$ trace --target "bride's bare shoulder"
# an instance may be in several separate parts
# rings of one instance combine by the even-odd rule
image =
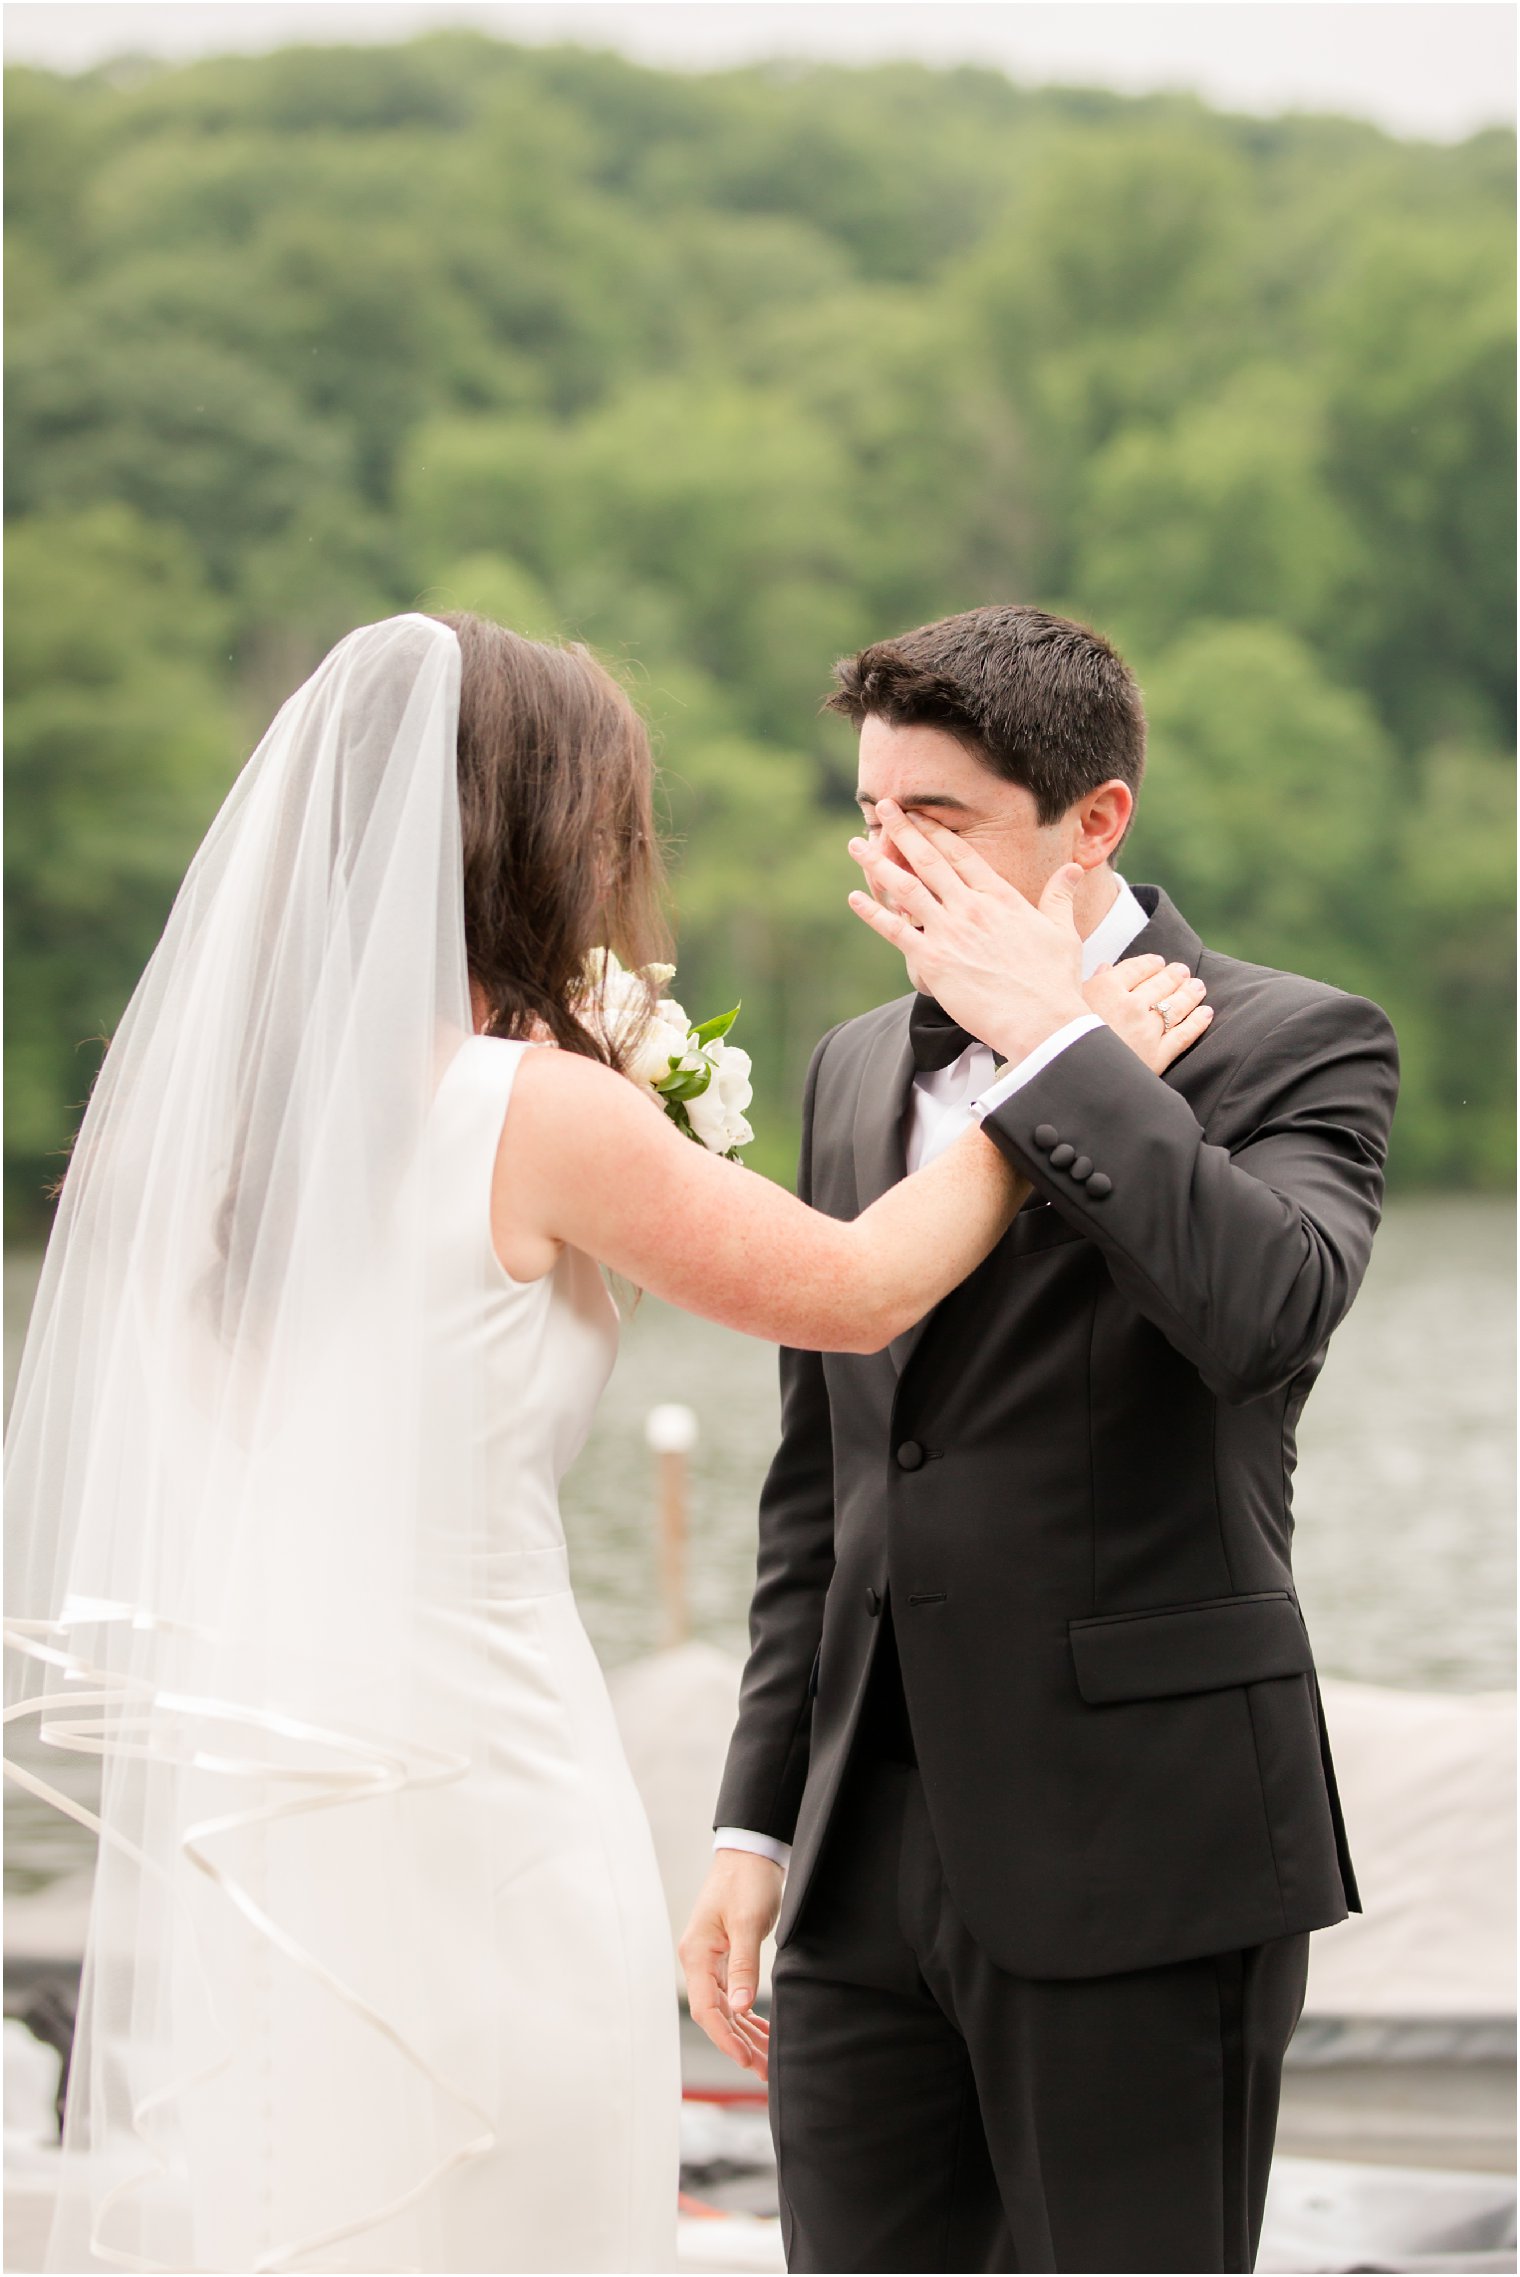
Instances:
[[[664,1121],[653,1101],[620,1073],[583,1055],[548,1044],[532,1046],[524,1052],[516,1074],[503,1133],[503,1149],[538,1154],[548,1148],[559,1161],[613,1144],[621,1146],[661,1127]]]
[[[556,1191],[566,1175],[600,1177],[604,1161],[627,1155],[626,1111],[642,1104],[632,1085],[606,1066],[551,1045],[535,1045],[522,1052],[512,1083],[493,1168],[491,1210],[493,1246],[504,1271],[517,1283],[537,1282],[552,1269],[564,1239],[554,1228]]]
[[[524,1053],[513,1084],[513,1095],[541,1106],[573,1101],[583,1103],[594,1101],[606,1105],[639,1098],[634,1086],[615,1070],[584,1055],[546,1042],[533,1042]]]

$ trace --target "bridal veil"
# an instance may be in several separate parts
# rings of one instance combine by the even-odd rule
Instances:
[[[489,1872],[459,1872],[462,1830],[449,1819],[449,1887],[428,1883],[430,1843],[479,1744],[469,1667],[436,1647],[467,1600],[483,1531],[468,1369],[442,1377],[423,1336],[431,1228],[440,1199],[427,1145],[430,1102],[442,1071],[470,1032],[456,771],[460,646],[447,626],[410,614],[351,633],[285,705],[238,778],[198,852],[100,1070],[66,1178],[21,1367],[8,1450],[8,1721],[35,1726],[45,1747],[100,1757],[99,1846],[50,2268],[241,2270],[428,2268],[431,2184],[490,2146],[494,2051],[466,1965],[489,1942]],[[10,1775],[91,1823],[69,1794],[8,1760]]]

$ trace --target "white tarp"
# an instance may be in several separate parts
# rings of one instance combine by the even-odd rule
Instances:
[[[1515,2017],[1516,1696],[1414,1693],[1328,1680],[1323,1685],[1327,1723],[1365,1912],[1312,1940],[1307,2012],[1325,2016],[1401,2018]]]
[[[1515,1696],[1410,1693],[1326,1679],[1325,1710],[1366,1913],[1314,1937],[1306,2014],[1342,2018],[1512,2018],[1515,2013]],[[610,1682],[625,1746],[653,1825],[675,1936],[679,1936],[711,1857],[711,1818],[736,1707],[741,1664],[710,1646],[691,1643],[615,1671]]]

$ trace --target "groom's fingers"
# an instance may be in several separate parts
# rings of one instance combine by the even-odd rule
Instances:
[[[755,2068],[763,2073],[768,2057],[768,2027],[763,2020],[747,2013],[731,2014],[729,2023],[755,2060]]]
[[[720,2050],[742,2065],[746,2059],[746,2053],[733,2030],[723,2009],[716,1979],[695,1971],[688,1978],[688,1998],[692,2018]]]
[[[882,800],[876,808],[877,818],[884,834],[900,851],[915,877],[942,903],[963,891],[963,881],[958,870],[929,838],[919,824],[892,800]]]
[[[958,833],[925,814],[913,817],[911,824],[965,885],[975,891],[989,893],[1006,902],[1017,897],[1005,879]],[[894,801],[884,799],[876,810],[889,816],[904,814]]]
[[[734,2028],[720,1974],[728,1954],[727,1940],[704,1942],[700,1950],[695,1948],[690,1930],[681,1947],[691,2016],[716,2047],[744,2069],[753,2068],[754,2054]]]
[[[943,906],[933,892],[909,869],[860,840],[850,840],[849,850],[865,873],[872,896],[880,906],[901,912],[920,928]]]
[[[1047,882],[1038,904],[1040,914],[1068,928],[1074,938],[1076,931],[1074,897],[1082,882],[1084,874],[1079,864],[1067,863],[1058,868]]]
[[[758,1923],[750,1919],[746,1913],[738,1913],[729,1921],[730,1947],[727,1971],[727,1996],[731,2013],[748,2010],[752,2005],[758,1985],[760,1944],[763,1933]]]
[[[921,913],[934,906],[934,898],[913,872],[861,839],[850,839],[848,849],[863,871],[872,895],[882,907],[904,911],[921,923]]]
[[[895,911],[884,909],[866,893],[855,891],[848,896],[849,906],[860,919],[898,950],[905,954],[911,945],[922,940],[918,929]]]
[[[700,2010],[694,2003],[691,2010],[693,2019],[717,2049],[743,2069],[753,2069],[753,2055],[717,2006]]]
[[[761,2081],[768,2079],[768,2046],[762,2042],[754,2042],[744,2039],[745,2055],[743,2067],[751,2072]]]

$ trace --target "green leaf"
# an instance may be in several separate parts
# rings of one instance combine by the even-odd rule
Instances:
[[[709,1088],[712,1078],[711,1066],[704,1066],[701,1070],[678,1073],[660,1081],[655,1087],[664,1100],[682,1102],[701,1096]]]
[[[676,1127],[696,1143],[702,1143],[692,1126],[684,1105],[677,1101],[667,1100],[665,1107],[666,1114]]]
[[[742,1006],[742,1001],[726,1013],[715,1016],[702,1024],[693,1031],[697,1045],[702,1046],[726,1036],[737,1018]]]

